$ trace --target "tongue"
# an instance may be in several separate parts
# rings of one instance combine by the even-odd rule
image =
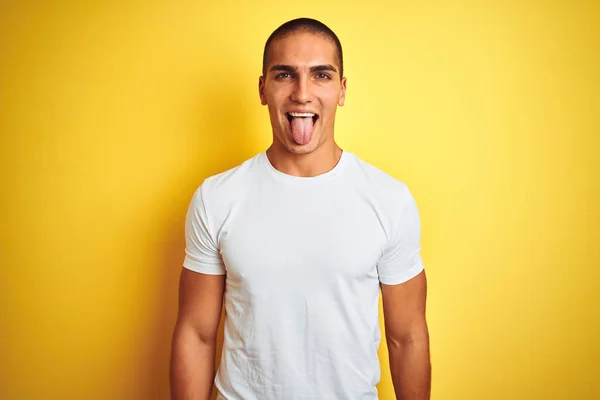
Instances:
[[[293,117],[291,123],[291,128],[293,135],[295,141],[299,144],[303,145],[309,143],[312,137],[313,129],[313,119],[310,117]]]

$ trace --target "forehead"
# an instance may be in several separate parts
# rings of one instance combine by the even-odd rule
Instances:
[[[338,67],[336,60],[336,49],[332,41],[321,35],[305,32],[295,32],[276,40],[271,43],[269,51],[268,66],[279,64],[296,66],[309,65],[319,65],[330,64]]]

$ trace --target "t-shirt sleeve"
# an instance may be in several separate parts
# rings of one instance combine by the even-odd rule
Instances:
[[[183,266],[188,269],[201,273],[212,275],[221,275],[227,273],[217,245],[217,241],[211,228],[203,193],[204,188],[201,185],[196,191],[193,196],[187,211],[185,223],[185,237],[186,245]]]
[[[409,189],[405,186],[400,202],[398,211],[396,217],[392,219],[391,235],[388,245],[378,263],[378,272],[380,282],[387,285],[395,285],[405,282],[419,274],[424,268],[420,253],[420,236],[421,232],[420,223],[420,215],[415,201]]]

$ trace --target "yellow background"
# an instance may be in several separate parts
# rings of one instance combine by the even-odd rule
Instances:
[[[278,24],[301,15],[318,18],[335,29],[344,45],[348,92],[346,106],[339,110],[336,133],[341,146],[409,184],[421,210],[423,255],[429,276],[428,320],[431,332],[433,399],[600,399],[600,271],[600,37],[598,5],[590,1],[500,2],[365,2],[361,4],[335,1],[111,2],[2,2],[0,9],[0,172],[1,186],[0,243],[0,399],[167,399],[170,337],[176,314],[176,294],[184,247],[183,221],[192,193],[205,177],[235,166],[268,146],[271,140],[267,109],[260,106],[257,89],[263,42]],[[393,399],[385,343],[381,343],[381,400]]]

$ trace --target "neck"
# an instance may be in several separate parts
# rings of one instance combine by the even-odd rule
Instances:
[[[325,173],[333,169],[339,161],[343,151],[334,141],[328,143],[324,143],[311,153],[301,154],[292,153],[283,146],[277,146],[275,141],[266,151],[269,160],[273,167],[285,174],[301,177],[314,177]]]

